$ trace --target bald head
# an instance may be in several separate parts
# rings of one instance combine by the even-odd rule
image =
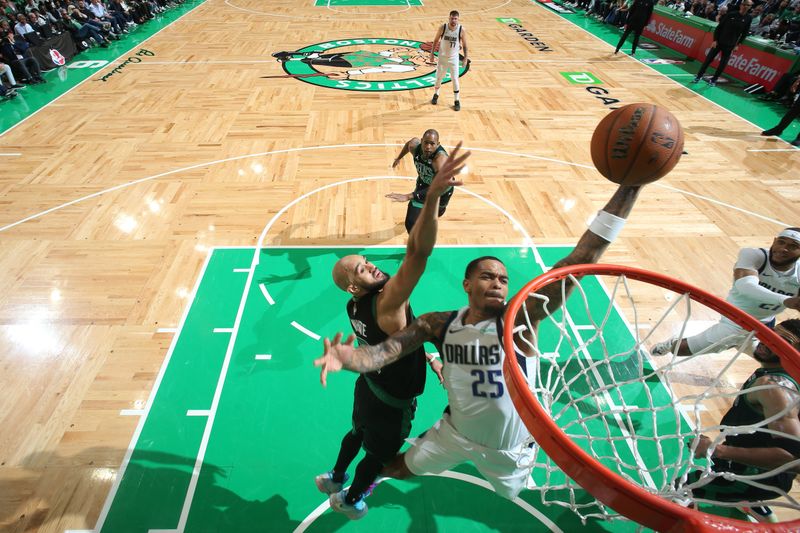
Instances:
[[[352,274],[359,261],[360,256],[354,255],[348,255],[338,260],[334,266],[332,272],[334,283],[342,290],[348,292],[348,288],[351,284]]]
[[[439,139],[439,134],[437,130],[433,129],[429,129],[425,131],[423,135],[423,139],[428,138],[432,139],[433,140],[438,143]]]
[[[361,255],[349,255],[340,259],[333,267],[332,274],[335,283],[340,289],[353,295],[359,297],[366,293],[378,291],[387,283],[390,277]]]

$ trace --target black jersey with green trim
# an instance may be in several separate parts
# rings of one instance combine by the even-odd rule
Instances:
[[[433,162],[440,152],[447,155],[446,151],[440,144],[430,157],[426,157],[423,151],[421,142],[413,152],[413,160],[418,174],[413,195],[413,199],[418,202],[424,203],[428,188],[436,172],[433,166]],[[453,191],[452,186],[446,192]]]
[[[751,425],[763,425],[764,415],[762,411],[750,404],[746,397],[748,390],[753,387],[757,380],[766,375],[783,377],[790,381],[796,390],[800,390],[796,381],[785,370],[778,368],[758,368],[744,383],[732,406],[723,417],[720,424],[724,426],[735,427]],[[762,431],[725,436],[725,445],[747,448],[759,448],[771,445],[766,441],[771,437]],[[776,447],[783,447],[779,442]]]
[[[364,374],[372,384],[377,386],[394,398],[403,400],[414,398],[422,393],[425,385],[427,360],[425,354],[424,348],[420,347],[412,353],[377,371]],[[352,328],[358,339],[359,344],[378,345],[390,336],[380,328],[377,320],[376,309],[378,292],[370,293],[358,299],[351,299],[347,305],[347,311]],[[407,321],[409,325],[415,318],[409,305],[407,313]]]

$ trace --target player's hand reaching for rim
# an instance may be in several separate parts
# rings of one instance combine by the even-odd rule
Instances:
[[[314,365],[321,368],[320,380],[323,386],[327,386],[327,376],[328,372],[337,372],[342,370],[343,366],[352,359],[352,355],[355,350],[353,344],[355,340],[355,335],[351,334],[344,343],[341,343],[343,333],[337,333],[332,341],[327,338],[323,340],[324,352],[322,356],[314,361]]]
[[[459,142],[457,146],[447,158],[433,178],[428,191],[428,195],[442,196],[450,187],[463,185],[463,181],[458,180],[456,177],[461,173],[465,166],[464,164],[466,160],[472,153],[468,151],[459,155],[463,142]]]

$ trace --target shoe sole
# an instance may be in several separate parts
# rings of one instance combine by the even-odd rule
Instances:
[[[341,486],[337,489],[331,492],[325,489],[323,485],[319,480],[315,479],[315,483],[318,489],[321,493],[331,495],[341,491],[342,487]]]
[[[329,498],[329,506],[333,511],[344,515],[351,520],[358,520],[362,518],[366,515],[368,511],[368,507],[365,501],[364,506],[363,512],[361,512],[357,515],[353,515],[346,509],[341,508],[340,505],[346,505],[344,498],[340,499],[335,497],[338,493],[333,493]],[[356,509],[354,507],[350,506],[352,509]]]

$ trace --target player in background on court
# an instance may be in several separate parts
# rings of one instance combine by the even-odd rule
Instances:
[[[776,316],[786,308],[800,310],[800,265],[800,228],[790,227],[780,232],[768,250],[763,248],[741,248],[733,273],[734,283],[725,300],[769,326],[774,326]],[[747,332],[723,316],[718,323],[698,334],[678,341],[675,337],[656,344],[651,348],[651,354],[659,356],[672,352],[679,356],[692,355],[708,349],[716,352],[737,346],[746,338]],[[752,345],[747,353],[752,353]]]
[[[330,508],[353,519],[362,518],[368,511],[365,499],[382,469],[393,459],[409,434],[418,396],[423,392],[426,378],[426,363],[430,363],[441,383],[441,363],[426,354],[421,345],[408,358],[374,372],[365,372],[356,380],[352,417],[352,428],[345,434],[333,470],[316,476],[315,481],[319,491],[330,495]],[[378,344],[392,334],[408,326],[415,319],[408,300],[423,273],[437,238],[439,197],[452,186],[462,184],[455,179],[470,153],[459,155],[460,143],[449,158],[445,158],[432,178],[419,220],[410,233],[405,257],[395,275],[391,277],[360,255],[345,256],[335,263],[332,273],[336,285],[353,297],[347,304],[347,313],[360,345]],[[342,487],[348,478],[347,469],[362,447],[366,453],[357,466],[352,484],[346,492]]]
[[[438,63],[436,72],[435,91],[431,101],[433,105],[437,105],[442,81],[449,69],[454,92],[454,111],[460,111],[459,56],[459,51],[463,48],[464,64],[469,64],[466,32],[459,23],[459,12],[454,10],[449,13],[449,20],[439,28],[434,40],[429,59],[430,63],[434,63],[434,52],[438,49]]]
[[[779,357],[763,344],[759,344],[752,355],[762,365],[745,382],[730,408],[719,423],[722,427],[755,426],[763,429],[744,431],[738,434],[732,433],[725,437],[724,442],[713,447],[710,456],[712,460],[711,471],[721,475],[708,477],[700,481],[702,471],[694,471],[689,478],[689,483],[698,487],[691,487],[693,497],[724,502],[756,502],[777,498],[781,493],[768,488],[773,487],[779,491],[788,492],[791,488],[798,469],[779,471],[772,475],[754,480],[761,488],[721,474],[728,472],[741,476],[758,476],[781,467],[800,458],[800,422],[799,416],[800,389],[797,382],[783,368]],[[800,319],[784,320],[775,327],[775,332],[792,345],[796,350],[800,350]],[[706,458],[713,441],[702,434],[699,439],[687,443],[696,458]],[[760,521],[777,521],[770,507],[754,506],[741,509]],[[773,418],[767,425],[763,423]]]
[[[342,345],[340,333],[332,340],[324,339],[324,355],[314,362],[321,367],[321,381],[325,386],[328,373],[344,368],[357,372],[372,372],[414,353],[427,341],[436,344],[442,357],[444,381],[448,396],[449,405],[443,417],[404,453],[399,455],[382,474],[401,479],[414,475],[443,472],[464,461],[471,461],[501,496],[513,500],[525,486],[530,475],[533,450],[529,445],[531,437],[513,405],[502,372],[504,353],[500,338],[508,288],[508,273],[500,259],[486,256],[475,259],[467,265],[463,286],[468,298],[468,305],[456,311],[435,312],[422,315],[406,328],[394,334],[378,345],[352,347],[352,336]],[[555,264],[554,268],[573,264],[596,263],[623,227],[642,187],[620,186],[581,237],[573,251]],[[543,319],[561,306],[564,296],[560,284],[552,284],[537,292],[547,298],[547,310],[540,299],[528,298],[526,305],[534,331]],[[517,333],[526,337],[518,344],[526,356],[533,356],[533,331]],[[573,289],[572,282],[567,283],[566,295]],[[524,314],[520,313],[518,324],[524,324]]]
[[[421,142],[416,136],[407,142],[393,162],[392,168],[396,168],[406,154],[411,153],[417,172],[417,178],[414,191],[410,193],[392,193],[385,195],[394,201],[403,202],[408,202],[406,217],[404,222],[406,230],[410,233],[422,210],[431,181],[436,173],[447,159],[447,151],[439,144],[439,133],[433,129],[429,129],[423,134]],[[455,189],[451,187],[441,195],[438,211],[438,217],[443,216]]]

